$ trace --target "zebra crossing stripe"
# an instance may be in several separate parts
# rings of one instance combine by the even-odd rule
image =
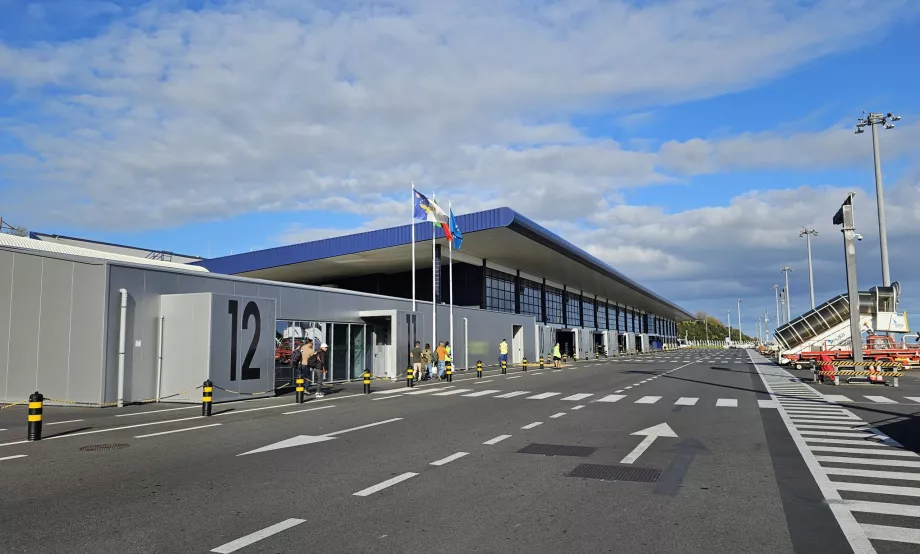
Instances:
[[[595,401],[598,402],[613,403],[623,399],[627,395],[612,394],[603,397]]]
[[[530,391],[514,391],[512,392],[495,396],[495,398],[510,398],[530,393]]]
[[[576,401],[584,399],[594,395],[593,394],[585,393],[578,393],[580,394],[576,394],[563,398],[562,399],[562,400],[567,401]]]
[[[540,400],[548,398],[558,395],[562,393],[554,392],[545,392],[547,393],[543,393],[528,397],[526,398],[529,399]]]

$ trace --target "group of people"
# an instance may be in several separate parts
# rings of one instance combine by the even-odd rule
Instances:
[[[297,378],[302,367],[306,367],[307,371],[312,373],[311,381],[316,385],[315,398],[321,398],[325,395],[322,391],[322,385],[324,378],[327,373],[327,363],[328,345],[325,343],[321,343],[319,349],[315,351],[313,339],[307,338],[303,345],[294,349],[291,357],[291,361],[293,377]]]
[[[426,343],[423,349],[420,342],[416,341],[413,348],[410,353],[410,361],[415,379],[424,381],[435,379],[442,380],[446,378],[446,368],[448,362],[452,363],[452,349],[449,341],[443,341],[439,342],[436,349],[432,351],[430,343]]]

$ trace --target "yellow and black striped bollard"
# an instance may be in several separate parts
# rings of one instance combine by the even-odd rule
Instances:
[[[29,396],[28,411],[28,422],[27,437],[28,441],[36,441],[41,439],[43,403],[44,398],[42,394],[37,391]]]
[[[476,366],[477,377],[480,378],[482,377],[483,365],[481,360],[477,361]]]
[[[568,354],[564,353],[562,355],[562,362],[565,363],[567,362],[567,355]]]
[[[544,361],[544,357],[541,355],[538,360],[539,362],[539,369],[542,370],[545,368]]]
[[[363,386],[364,394],[370,394],[371,390],[371,372],[366,368],[363,373]]]
[[[595,360],[598,360],[600,356],[599,354],[599,350],[596,350],[595,353]]]
[[[414,387],[414,371],[412,367],[410,366],[407,370],[407,387]]]
[[[445,362],[447,382],[452,382],[452,376],[453,372],[452,367],[452,362],[453,361],[449,360]]]
[[[295,392],[295,403],[299,404],[303,403],[304,399],[305,389],[305,378],[298,374],[298,376],[295,381],[296,385]]]
[[[502,374],[506,374],[507,372],[507,362],[506,360],[502,360],[501,363],[501,372]]]
[[[207,380],[203,382],[202,391],[202,416],[209,417],[212,413],[212,404],[213,384],[211,380]]]
[[[522,362],[522,371],[526,372],[528,367],[528,363],[526,358],[524,358]]]

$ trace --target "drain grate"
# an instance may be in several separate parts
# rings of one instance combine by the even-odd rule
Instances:
[[[106,451],[117,450],[127,448],[130,444],[122,443],[111,443],[109,444],[98,444],[85,446],[80,448],[79,451],[90,452]]]
[[[608,481],[625,481],[647,483],[657,483],[661,474],[661,470],[653,468],[636,467],[627,465],[609,465],[581,464],[571,471],[567,476],[594,479],[598,479]]]
[[[531,443],[524,448],[518,451],[518,453],[532,454],[548,456],[566,456],[585,457],[589,456],[595,452],[596,448],[592,447],[582,446],[543,444]]]

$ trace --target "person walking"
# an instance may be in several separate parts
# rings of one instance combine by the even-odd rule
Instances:
[[[436,350],[438,369],[438,374],[439,380],[443,380],[445,376],[446,369],[445,365],[446,359],[445,360],[446,352],[444,342],[440,341]]]
[[[503,361],[507,365],[508,357],[508,345],[507,341],[503,338],[499,346],[500,356],[500,361],[499,359],[500,365]]]
[[[413,375],[415,380],[423,380],[423,376],[421,371],[422,367],[422,353],[419,341],[416,341],[411,351],[410,350],[411,365],[413,369]]]
[[[313,379],[316,385],[315,398],[321,398],[325,396],[322,390],[323,379],[327,371],[326,361],[327,357],[328,347],[327,343],[322,343],[319,350],[314,353],[310,360],[310,364],[309,365],[313,371],[314,378]]]
[[[307,338],[304,343],[299,349],[300,353],[300,361],[297,369],[300,370],[303,364],[305,366],[314,352],[314,346],[312,338]],[[294,378],[297,378],[297,374],[295,371]]]
[[[445,341],[445,367],[449,363],[451,367],[453,373],[452,350],[449,341]]]
[[[435,372],[433,362],[433,354],[430,343],[426,343],[424,349],[421,353],[421,360],[425,367],[425,372],[426,380],[434,379]]]
[[[561,352],[560,345],[557,341],[553,348],[553,366],[557,369],[561,367]]]

